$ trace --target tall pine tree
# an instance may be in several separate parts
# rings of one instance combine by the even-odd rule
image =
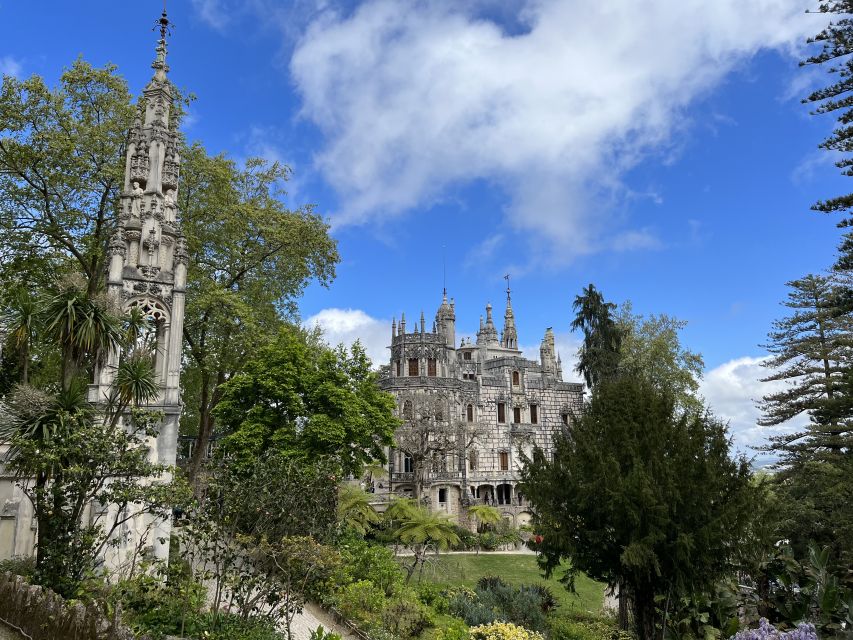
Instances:
[[[774,372],[762,381],[783,381],[788,384],[781,390],[764,397],[759,405],[763,414],[758,423],[763,426],[776,426],[805,413],[810,417],[810,423],[804,431],[772,438],[770,447],[783,454],[783,462],[789,465],[824,451],[838,453],[848,446],[851,433],[851,421],[849,417],[849,392],[845,374],[850,358],[853,341],[850,316],[838,307],[843,290],[834,278],[815,274],[788,283],[790,290],[785,306],[792,310],[790,315],[774,322],[766,347],[773,356],[763,364]]]

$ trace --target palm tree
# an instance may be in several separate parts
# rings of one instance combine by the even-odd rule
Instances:
[[[372,526],[380,522],[381,518],[370,503],[370,494],[353,485],[344,485],[339,488],[338,515],[339,522],[346,528],[351,529],[364,536]]]
[[[494,507],[486,505],[474,505],[468,508],[468,514],[474,517],[478,524],[478,529],[485,526],[495,525],[501,521],[502,517],[498,509]],[[479,554],[480,546],[478,543],[477,548],[477,554]]]
[[[29,381],[29,366],[31,345],[34,337],[37,320],[37,306],[35,301],[28,291],[21,289],[13,298],[11,307],[5,315],[5,323],[13,345],[17,349],[21,364],[21,384],[27,385]]]
[[[454,530],[454,526],[447,515],[435,513],[421,507],[414,507],[405,516],[395,535],[404,545],[411,549],[414,559],[413,563],[407,568],[407,575],[406,582],[408,583],[418,566],[423,567],[428,549],[433,546],[437,552],[461,541]]]
[[[47,336],[56,341],[62,352],[62,389],[70,389],[73,380],[86,363],[101,363],[110,351],[123,343],[123,334],[121,321],[118,315],[111,313],[107,301],[104,297],[90,298],[85,288],[72,281],[63,286],[57,294],[48,299],[44,308],[44,322]]]

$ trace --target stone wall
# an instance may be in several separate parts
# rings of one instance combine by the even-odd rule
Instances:
[[[40,586],[27,584],[20,576],[15,576],[9,573],[2,573],[0,577],[0,620],[22,631],[33,640],[134,640],[136,636],[120,624],[120,620],[108,621],[97,608],[91,605],[87,607],[79,603],[71,605],[55,593]],[[146,636],[138,640],[149,640]]]

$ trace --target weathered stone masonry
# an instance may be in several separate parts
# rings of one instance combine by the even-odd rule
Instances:
[[[555,350],[553,331],[548,327],[541,344],[539,361],[527,360],[520,351],[509,289],[500,340],[494,323],[491,305],[487,305],[485,320],[481,317],[475,344],[464,340],[456,346],[454,303],[445,294],[429,332],[423,315],[410,333],[404,317],[392,326],[390,365],[382,368],[380,385],[396,397],[398,415],[407,425],[428,415],[437,432],[453,433],[454,444],[431,456],[424,478],[424,494],[433,508],[459,518],[468,505],[491,504],[499,508],[503,516],[519,526],[530,521],[529,507],[518,489],[520,463],[519,450],[529,455],[536,444],[550,456],[554,434],[568,424],[568,416],[582,407],[583,385],[563,381],[560,359]],[[416,491],[412,456],[403,450],[405,445],[389,450],[389,477],[374,489],[387,495],[411,495]],[[404,437],[398,433],[398,446]]]

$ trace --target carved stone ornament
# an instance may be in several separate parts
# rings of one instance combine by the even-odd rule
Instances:
[[[118,255],[125,256],[127,251],[127,246],[124,237],[124,231],[119,227],[113,235],[109,244],[108,251],[110,255]]]
[[[189,257],[186,245],[186,241],[183,237],[179,237],[176,243],[175,254],[175,260],[176,264],[188,265]]]

